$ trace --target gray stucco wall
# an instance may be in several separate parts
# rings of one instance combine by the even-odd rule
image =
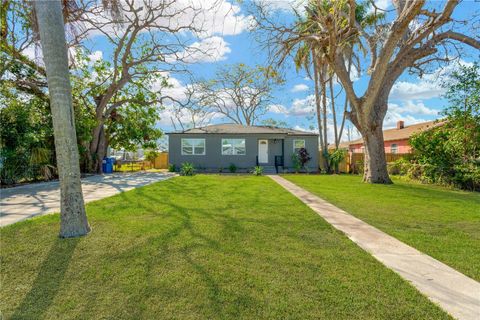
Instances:
[[[274,157],[282,155],[282,138],[284,144],[285,168],[292,168],[293,141],[298,139],[305,140],[306,148],[312,158],[307,164],[310,171],[318,171],[318,136],[287,136],[280,134],[249,134],[245,135],[219,134],[181,134],[171,133],[169,136],[169,162],[180,168],[182,163],[187,162],[193,163],[196,168],[212,169],[227,168],[233,163],[239,168],[250,169],[256,165],[256,159],[258,152],[258,140],[267,139],[269,140],[268,150],[269,158],[268,164],[262,164],[262,165],[274,166]],[[205,155],[181,155],[181,138],[205,139]],[[222,155],[221,140],[230,138],[233,139],[245,139],[246,149],[246,155]]]

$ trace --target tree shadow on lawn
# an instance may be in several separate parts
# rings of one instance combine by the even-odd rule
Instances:
[[[81,239],[77,238],[71,239],[64,239],[56,238],[49,252],[39,268],[36,279],[34,281],[29,292],[25,296],[20,304],[12,315],[11,319],[41,319],[52,304],[58,292],[76,247]]]
[[[223,246],[221,242],[201,231],[192,219],[192,210],[197,218],[206,219],[211,220],[205,224],[223,226],[225,232],[229,231],[240,234],[243,230],[237,219],[227,214],[221,214],[217,215],[205,209],[184,207],[181,203],[176,202],[164,195],[158,194],[153,195],[140,189],[136,189],[136,198],[144,200],[138,201],[138,205],[143,208],[147,212],[155,214],[158,209],[147,204],[158,202],[174,210],[168,212],[178,217],[179,223],[170,230],[162,234],[150,236],[146,241],[151,247],[145,267],[145,276],[150,279],[156,276],[155,270],[156,264],[160,261],[165,261],[170,255],[174,255],[175,251],[181,254],[184,262],[190,266],[192,271],[199,275],[207,291],[210,311],[203,315],[207,317],[216,314],[218,315],[228,313],[224,299],[227,294],[222,287],[217,278],[215,270],[211,270],[212,266],[203,263],[201,259],[197,259],[195,253],[204,249],[211,250],[223,254],[230,254],[231,252]],[[193,242],[187,240],[188,244],[172,250],[169,245],[184,231]],[[251,297],[244,294],[238,293],[235,299],[239,301],[254,303]],[[252,256],[240,248],[238,248],[234,253],[247,257]],[[148,282],[146,292],[155,292],[152,282]],[[222,211],[227,208],[220,206],[219,210]]]

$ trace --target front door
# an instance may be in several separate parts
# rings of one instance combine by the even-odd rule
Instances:
[[[268,163],[268,140],[258,140],[258,162],[261,163]]]

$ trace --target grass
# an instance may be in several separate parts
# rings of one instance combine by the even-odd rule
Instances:
[[[57,236],[59,226],[58,215],[45,216],[18,223],[1,229],[2,282],[0,304],[4,319],[452,319],[410,285],[343,236],[302,203],[266,177],[197,175],[193,177],[179,177],[124,193],[89,204],[86,209],[94,232],[83,238],[60,240]]]
[[[457,191],[437,186],[426,185],[394,179],[394,185],[369,185],[361,182],[361,177],[352,175],[288,175],[284,177],[308,190],[366,222],[429,255],[441,261],[474,279],[480,282],[480,193]]]

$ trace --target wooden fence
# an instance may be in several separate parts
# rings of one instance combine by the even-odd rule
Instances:
[[[156,169],[167,169],[168,167],[168,154],[167,152],[163,152],[159,154],[155,159],[153,167]]]
[[[343,161],[339,162],[339,172],[344,173],[357,173],[363,171],[364,157],[364,153],[347,153]],[[386,159],[387,163],[394,162],[399,159],[408,157],[412,154],[408,153],[386,153]],[[319,152],[319,162],[321,169],[324,165],[324,158],[322,152]]]
[[[164,152],[158,154],[153,163],[149,161],[145,160],[143,161],[139,160],[119,161],[117,160],[114,166],[114,171],[119,172],[126,171],[131,172],[138,171],[142,171],[150,169],[168,169],[168,153]]]

